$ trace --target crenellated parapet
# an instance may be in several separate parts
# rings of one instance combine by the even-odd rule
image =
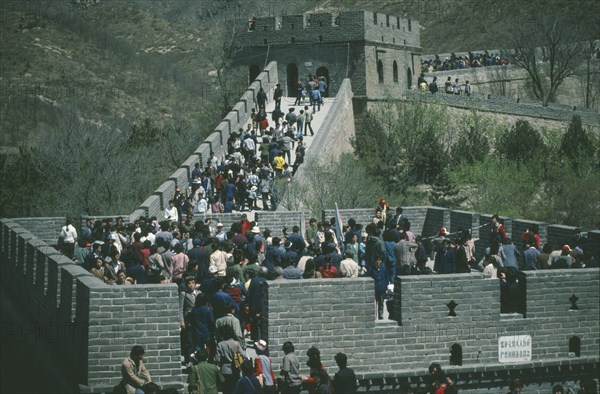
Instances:
[[[347,11],[338,13],[310,13],[272,17],[257,18],[256,23],[251,30],[247,25],[241,26],[240,43],[243,47],[326,44],[356,42],[386,44],[405,47],[420,51],[420,26],[418,21],[391,15],[361,11]]]

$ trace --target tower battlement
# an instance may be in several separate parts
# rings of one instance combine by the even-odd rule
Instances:
[[[350,42],[366,42],[395,45],[407,47],[420,51],[420,26],[418,21],[400,17],[366,11],[347,11],[338,13],[309,13],[276,17],[257,18],[254,28],[244,31],[240,36],[240,43],[245,47],[290,45]]]

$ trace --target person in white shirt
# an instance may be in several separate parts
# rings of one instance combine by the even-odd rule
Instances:
[[[352,251],[347,251],[345,254],[345,259],[340,262],[340,272],[342,277],[354,278],[358,277],[358,273],[359,269],[358,264],[353,260],[354,254]]]
[[[164,212],[165,216],[165,220],[178,222],[178,211],[173,200],[169,200],[169,205],[167,208],[166,207]]]
[[[63,254],[72,259],[74,255],[75,244],[77,240],[78,236],[77,232],[72,223],[70,219],[66,219],[66,225],[62,227],[60,235],[63,241]]]

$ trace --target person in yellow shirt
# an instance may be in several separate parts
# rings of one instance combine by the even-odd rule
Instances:
[[[273,163],[277,176],[281,176],[284,166],[286,163],[284,158],[284,154],[285,153],[281,152],[274,158]]]

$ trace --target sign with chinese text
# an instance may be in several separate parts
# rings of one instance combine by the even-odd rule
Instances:
[[[531,361],[532,355],[532,340],[530,335],[516,335],[514,336],[503,336],[498,339],[498,358],[500,363],[513,363],[518,362]]]

